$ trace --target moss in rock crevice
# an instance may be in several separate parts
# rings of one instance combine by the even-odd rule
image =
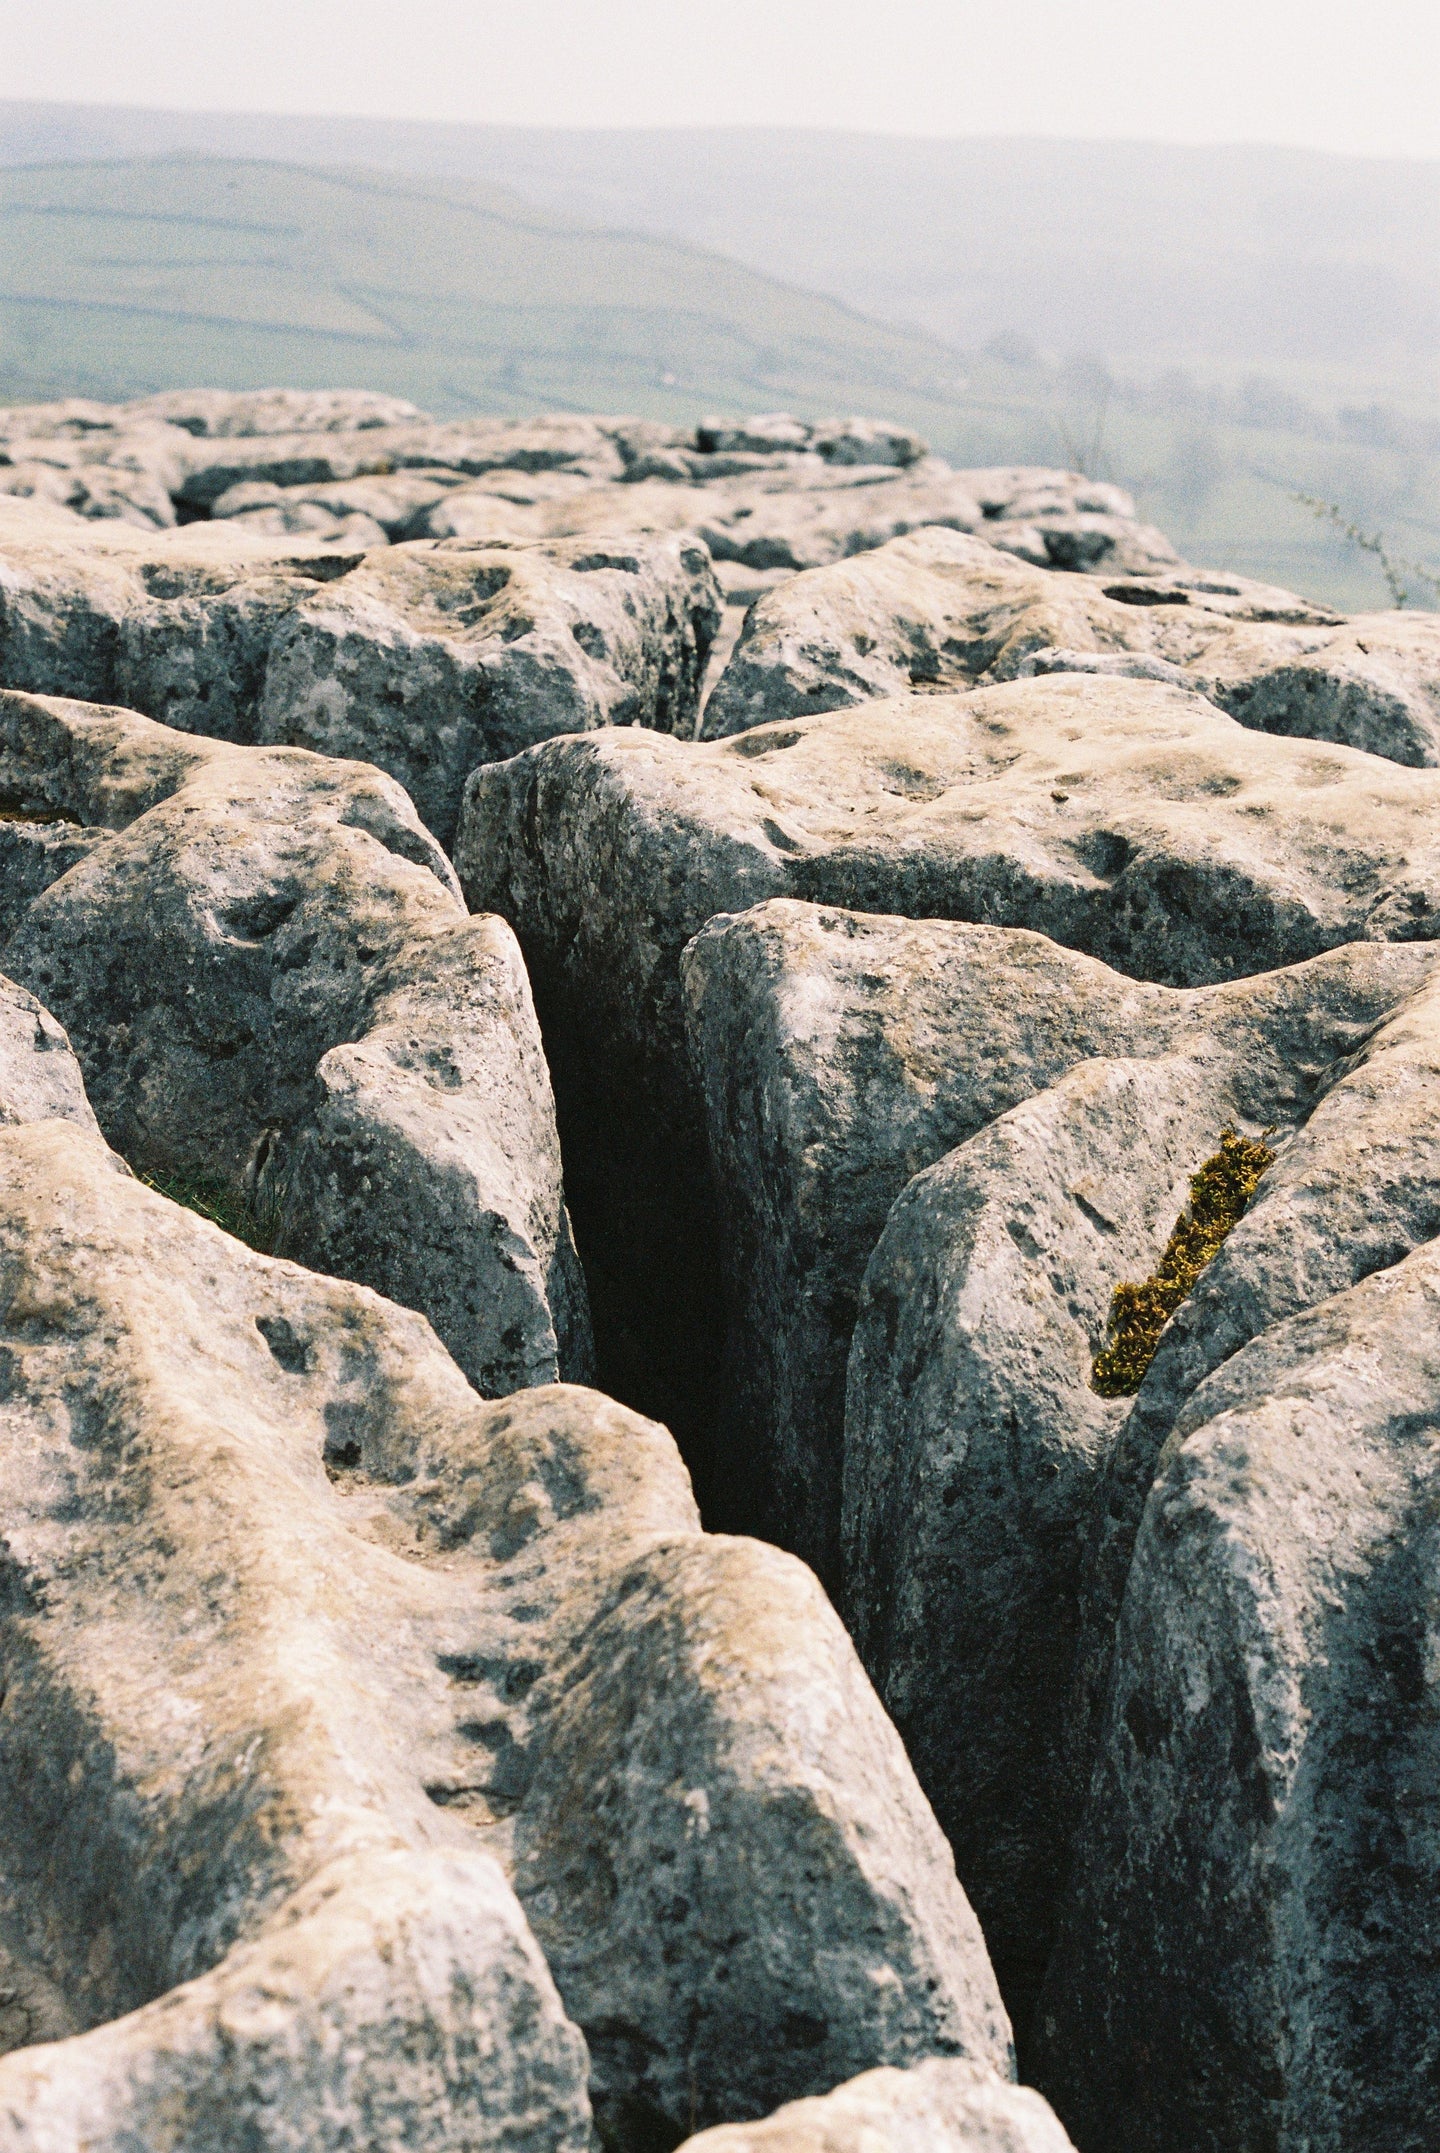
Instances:
[[[260,1253],[275,1254],[281,1222],[281,1207],[277,1202],[251,1199],[219,1179],[164,1171],[140,1176],[149,1188],[204,1218]]]
[[[1165,1322],[1190,1292],[1241,1216],[1274,1155],[1263,1139],[1247,1139],[1231,1126],[1222,1130],[1219,1150],[1203,1163],[1191,1179],[1189,1204],[1176,1224],[1155,1272],[1143,1283],[1123,1282],[1113,1290],[1105,1345],[1092,1364],[1092,1388],[1103,1397],[1134,1396],[1152,1360]]]

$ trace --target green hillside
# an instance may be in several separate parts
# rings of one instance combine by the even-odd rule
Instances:
[[[194,154],[9,165],[2,158],[24,147],[0,124],[0,402],[79,394],[108,399],[187,385],[365,387],[406,395],[438,415],[615,409],[691,424],[706,411],[789,407],[810,418],[851,409],[905,421],[955,463],[1062,462],[1120,481],[1193,558],[1268,578],[1351,608],[1390,602],[1376,562],[1297,504],[1296,492],[1327,499],[1405,558],[1440,567],[1440,394],[1424,352],[1429,328],[1412,307],[1409,350],[1391,318],[1388,372],[1376,350],[1318,359],[1313,307],[1306,346],[1245,369],[1246,341],[1236,321],[1200,340],[1229,347],[1232,363],[1136,370],[1125,359],[1052,354],[1016,333],[960,353],[929,330],[883,321],[681,238],[593,228],[572,207],[541,208],[484,179]],[[811,189],[777,187],[769,251],[838,275],[819,242],[856,249],[864,235],[855,190],[834,171],[836,211],[826,226]],[[733,239],[760,247],[760,203],[740,186],[734,160],[711,172],[698,145],[691,193],[719,200],[731,180]],[[1070,229],[1048,195],[1032,204],[1030,258],[1036,292],[1059,289],[1055,233]],[[623,208],[659,216],[658,181],[642,202],[634,144],[623,145],[630,194],[594,179],[591,216]],[[577,191],[595,140],[582,136],[546,169]],[[508,137],[514,177],[538,188],[551,137],[522,158]],[[1109,284],[1153,291],[1138,257],[1115,254]],[[938,176],[931,172],[911,223],[938,228]],[[994,215],[1019,237],[1024,218],[1002,188]],[[986,162],[973,144],[970,220]],[[1076,305],[1077,345],[1101,316]],[[1104,236],[1118,248],[1118,211],[1111,199]],[[880,165],[871,174],[877,206],[889,195]],[[1161,220],[1182,269],[1173,213]]]
[[[193,384],[373,387],[408,396],[439,415],[552,409],[631,410],[692,421],[706,408],[747,409],[785,403],[812,415],[842,407],[879,411],[944,431],[959,362],[938,339],[871,321],[833,300],[796,290],[724,258],[666,239],[582,229],[481,184],[242,161],[170,158],[23,167],[0,172],[0,399],[76,393],[111,398]]]

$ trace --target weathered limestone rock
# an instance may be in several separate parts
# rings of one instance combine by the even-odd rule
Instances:
[[[64,1030],[33,996],[7,978],[0,977],[0,1127],[54,1119],[69,1121],[98,1136],[98,1125],[85,1093],[81,1071]]]
[[[974,1919],[900,1747],[814,1579],[778,1550],[702,1537],[683,1470],[666,1433],[594,1394],[556,1386],[482,1404],[417,1318],[355,1287],[260,1256],[137,1184],[95,1138],[53,1123],[0,1135],[0,1247],[11,1283],[4,1342],[13,1368],[0,1426],[8,1553],[6,1778],[24,1793],[0,1817],[0,1884],[14,1984],[68,2041],[0,2060],[0,2098],[15,2144],[345,2146],[361,2142],[567,2150],[585,2144],[584,2029],[595,2105],[609,2141],[623,2146],[768,2109],[866,2068],[951,2053],[990,2073],[1008,2069],[1008,2032]]]
[[[1127,1406],[1095,1396],[1088,1379],[1117,1282],[1149,1274],[1186,1197],[1188,1179],[1228,1122],[1293,1128],[1355,1047],[1434,976],[1440,953],[1360,944],[1282,972],[1199,991],[1140,985],[1027,932],[862,916],[781,900],[711,923],[683,956],[691,1042],[703,1083],[720,1218],[717,1268],[730,1310],[731,1478],[751,1492],[750,1520],[815,1563],[831,1588],[951,1840],[1021,2035],[1042,1974],[1083,1785],[1081,1738],[1067,1729],[1091,1522]]]
[[[470,1378],[491,1395],[590,1369],[589,1320],[564,1208],[550,1089],[523,967],[512,934],[497,921],[467,920],[449,866],[398,787],[375,770],[303,754],[198,741],[130,713],[0,692],[0,788],[34,816],[67,816],[88,827],[82,856],[19,912],[2,960],[69,1027],[105,1134],[142,1170],[255,1196],[258,1222],[303,1260],[374,1283],[427,1314]]]
[[[1206,2153],[1260,2145],[1282,2153],[1344,2153],[1374,2145],[1415,2153],[1432,2144],[1440,2079],[1434,1938],[1437,1863],[1435,1427],[1440,1404],[1440,1263],[1434,1242],[1252,1340],[1195,1390],[1177,1421],[1145,1510],[1121,1617],[1102,1745],[1064,1929],[1041,2013],[1042,2081],[1080,2142],[1140,2153],[1181,2145]]]
[[[881,2067],[824,2095],[788,2105],[758,2123],[722,2125],[686,2142],[683,2153],[1075,2153],[1071,2143],[1044,2099],[1031,2090],[987,2076],[958,2061],[936,2059],[903,2070]]]
[[[1078,1672],[1068,1735],[1077,1780],[1071,1800],[1083,1799],[1087,1762],[1104,1705],[1111,1645],[1140,1521],[1163,1449],[1190,1397],[1211,1373],[1269,1328],[1391,1265],[1440,1234],[1440,1122],[1434,1104],[1440,1079],[1440,993],[1421,983],[1407,1000],[1365,1035],[1258,1190],[1253,1204],[1169,1325],[1108,1461],[1088,1544]]]
[[[512,931],[492,915],[411,944],[381,974],[369,999],[364,1036],[329,1048],[315,1067],[311,1109],[288,1144],[272,1136],[252,1183],[261,1210],[275,1213],[277,1246],[324,1270],[359,1279],[425,1314],[486,1396],[563,1375],[580,1380],[593,1370],[588,1301],[560,1193],[560,1167],[549,1084],[524,965]]]
[[[752,607],[729,665],[709,696],[705,727],[708,737],[922,687],[960,688],[1038,673],[1083,672],[1151,678],[1194,687],[1241,722],[1258,730],[1338,741],[1417,767],[1440,763],[1440,623],[1432,616],[1397,613],[1343,621],[1293,595],[1239,579],[1182,571],[1136,583],[1058,576],[1008,558],[994,544],[926,529],[856,559],[791,579]]]
[[[46,451],[23,454],[0,467],[0,495],[36,501],[73,515],[78,519],[114,519],[147,531],[174,525],[176,518],[170,496],[157,477],[145,470],[126,471],[93,463],[72,451],[59,453],[47,445]]]
[[[405,399],[370,391],[340,390],[286,390],[230,391],[215,388],[160,392],[118,408],[127,419],[155,418],[205,440],[291,434],[363,431],[426,421],[426,415]]]
[[[417,1551],[400,1562],[324,1469],[328,1454],[427,1460],[431,1487],[485,1411],[416,1319],[352,1288],[262,1259],[136,1183],[98,1139],[56,1122],[0,1135],[0,1239],[9,1287],[3,1333],[9,1377],[0,1438],[8,1572],[0,1899],[9,2001],[0,2100],[8,2145],[344,2147],[377,2130],[422,2147],[584,2148],[588,2140],[585,2054],[502,1871],[423,1795],[432,1756],[455,1732],[457,1695],[436,1657],[469,1610]],[[401,1669],[383,1643],[409,1620],[413,1666]]]
[[[450,836],[464,779],[479,760],[505,756],[551,733],[619,723],[693,732],[700,684],[721,607],[704,549],[684,539],[497,547],[422,543],[376,554],[311,551],[288,555],[231,522],[161,540],[81,546],[71,537],[0,543],[0,677],[13,687],[133,707],[179,729],[243,742],[284,743],[374,761],[405,785],[435,833]],[[345,523],[320,507],[325,529]]]
[[[1228,1116],[1289,1126],[1310,1113],[1334,1065],[1424,984],[1440,962],[1436,951],[1359,945],[1259,979],[1189,992],[1139,983],[1032,933],[931,921],[903,921],[778,899],[711,922],[681,958],[689,1048],[704,1094],[707,1145],[719,1194],[721,1262],[734,1332],[731,1349],[744,1447],[759,1454],[766,1531],[797,1547],[838,1590],[841,1446],[848,1352],[863,1274],[893,1204],[914,1176],[1077,1068],[1141,1058],[1154,1068],[1157,1158],[1169,1157],[1160,1058],[1175,1059],[1179,1100],[1192,1100],[1198,1119],[1179,1139],[1187,1164],[1168,1164],[1137,1214],[1116,1192],[1097,1227],[1080,1203],[1076,1223],[1112,1251],[1117,1279],[1140,1258],[1124,1237],[1137,1232],[1149,1251],[1158,1214],[1162,1247],[1191,1172]],[[1072,1358],[1108,1310],[1109,1286],[1094,1307],[1080,1293]],[[969,1234],[979,1200],[961,1192],[947,1209]],[[1155,1164],[1125,1157],[1117,1139],[1116,1175],[1154,1176]],[[917,1224],[940,1199],[938,1179],[915,1191]],[[916,1322],[937,1320],[933,1281],[916,1302]],[[1101,1086],[1094,1139],[1104,1153],[1108,1087]],[[1090,1169],[1067,1169],[1095,1209]],[[1118,1123],[1126,1119],[1128,1077],[1111,1100]],[[1020,1189],[1029,1170],[1015,1153],[1006,1168]],[[1040,1143],[1035,1171],[1059,1173]],[[895,1259],[908,1276],[920,1259],[902,1250]]]
[[[515,925],[531,971],[555,1082],[581,1250],[612,1346],[604,1380],[675,1425],[707,1503],[730,1500],[725,1474],[705,1453],[719,1420],[723,1322],[713,1206],[698,1086],[690,1071],[679,980],[680,950],[711,918],[782,894],[876,912],[1030,927],[1137,976],[1192,985],[1297,962],[1348,940],[1425,940],[1440,922],[1440,779],[1340,747],[1285,741],[1245,730],[1199,698],[1157,683],[1068,675],[948,696],[900,698],[691,746],[632,731],[554,741],[472,778],[454,855],[472,907],[499,911]]]
[[[473,547],[458,541],[392,549],[310,596],[290,615],[268,655],[256,736],[375,761],[406,785],[428,825],[445,840],[452,834],[464,780],[479,762],[504,758],[546,737],[604,726],[644,726],[689,736],[696,726],[699,687],[721,607],[709,559],[693,541],[660,539],[641,546],[577,540],[538,547]]]
[[[465,482],[461,475],[450,471],[403,470],[392,474],[363,477],[345,483],[284,488],[260,480],[234,486],[213,502],[212,519],[237,521],[250,530],[275,531],[304,528],[298,518],[315,510],[333,519],[337,527],[367,523],[373,531],[363,544],[394,542],[425,535],[423,526],[429,511]]]
[[[615,436],[616,422],[559,414],[527,420],[478,420],[439,424],[428,420],[384,424],[365,428],[303,430],[208,437],[191,444],[176,499],[192,512],[207,514],[230,488],[244,482],[267,482],[284,488],[337,483],[414,468],[443,468],[473,479],[494,470],[569,471],[595,484],[611,484],[624,476],[625,458]]]
[[[890,463],[854,466],[807,453],[790,457],[677,455],[674,451],[632,465],[623,487],[557,487],[545,498],[530,489],[509,495],[517,504],[506,518],[489,480],[453,492],[429,512],[425,526],[431,534],[488,537],[500,532],[533,540],[588,533],[689,531],[703,540],[717,562],[732,562],[755,571],[811,569],[880,547],[901,535],[935,525],[978,534],[990,545],[1060,569],[1150,577],[1179,569],[1178,555],[1160,533],[1124,517],[1058,511],[1042,525],[987,520],[964,472],[953,472],[938,459],[926,458],[901,471]]]

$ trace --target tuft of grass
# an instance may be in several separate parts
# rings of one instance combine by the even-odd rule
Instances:
[[[1122,1282],[1113,1291],[1105,1345],[1092,1363],[1092,1387],[1101,1397],[1134,1396],[1152,1360],[1165,1322],[1190,1292],[1240,1217],[1275,1155],[1263,1139],[1247,1139],[1231,1125],[1221,1131],[1220,1148],[1191,1177],[1189,1202],[1174,1228],[1155,1272],[1144,1283]]]
[[[273,1201],[255,1202],[218,1179],[163,1171],[140,1176],[146,1185],[168,1199],[191,1210],[260,1253],[274,1254],[281,1223],[281,1206]]]

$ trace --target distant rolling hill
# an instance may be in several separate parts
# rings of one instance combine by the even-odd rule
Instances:
[[[1262,576],[1351,607],[1389,602],[1376,559],[1304,508],[1297,493],[1327,501],[1403,559],[1440,569],[1440,167],[1251,148],[1181,150],[1141,144],[911,141],[779,130],[553,131],[234,114],[190,114],[0,103],[0,401],[78,392],[104,397],[188,384],[370,386],[408,395],[438,413],[622,409],[691,423],[706,410],[866,411],[912,423],[956,463],[1069,462],[1125,484],[1192,557]]]
[[[938,338],[872,321],[845,306],[672,239],[587,229],[475,182],[178,156],[0,170],[0,400],[78,393],[109,399],[187,383],[376,387],[408,396],[439,415],[559,408],[625,410],[692,420],[702,411],[794,406],[812,417],[833,409],[880,411],[944,433],[953,419],[960,361]]]

